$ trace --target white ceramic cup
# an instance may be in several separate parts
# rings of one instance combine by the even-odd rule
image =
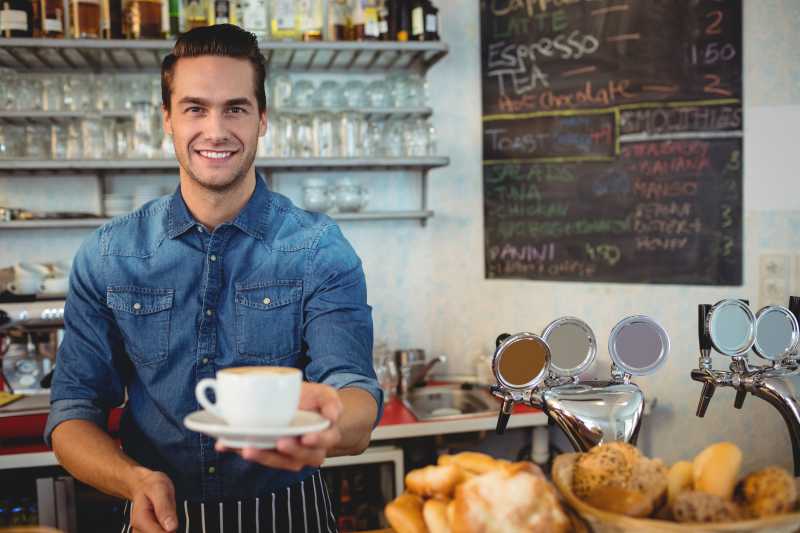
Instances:
[[[215,378],[205,378],[199,381],[195,390],[196,398],[203,408],[226,421],[229,425],[237,427],[278,427],[287,426],[295,415],[299,404],[302,374],[299,369],[288,367],[251,366],[230,368],[218,371]],[[207,396],[207,389],[213,389],[216,400],[213,404]]]
[[[50,295],[59,295],[66,294],[68,287],[68,279],[65,277],[51,277],[43,279],[42,288],[42,293]]]

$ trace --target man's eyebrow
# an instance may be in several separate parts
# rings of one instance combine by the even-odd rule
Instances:
[[[181,104],[194,104],[208,107],[211,106],[211,101],[198,97],[187,96],[180,99],[178,103]],[[230,99],[224,102],[225,106],[253,106],[252,102],[247,98],[236,98]]]

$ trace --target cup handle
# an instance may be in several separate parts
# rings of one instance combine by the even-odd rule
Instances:
[[[215,397],[217,394],[217,383],[215,379],[211,378],[204,378],[197,383],[195,390],[195,395],[197,400],[202,407],[216,416],[222,418],[224,418],[221,411],[215,403],[211,403],[206,394],[207,390],[212,389],[215,393]]]

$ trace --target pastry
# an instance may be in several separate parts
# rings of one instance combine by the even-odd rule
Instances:
[[[450,522],[447,513],[449,502],[435,499],[428,499],[423,506],[423,517],[429,533],[451,533]]]
[[[452,531],[460,533],[559,533],[568,531],[569,521],[561,506],[556,492],[553,486],[541,476],[538,467],[532,464],[516,463],[511,467],[493,470],[466,481],[457,487],[451,525]]]
[[[731,500],[742,460],[742,452],[737,446],[729,442],[720,442],[707,447],[694,458],[693,465],[693,486],[695,490],[718,496],[726,500]]]
[[[411,492],[420,496],[428,497],[451,498],[456,485],[462,481],[462,474],[460,469],[454,464],[448,464],[439,466],[430,466],[410,471],[405,478],[405,486]]]
[[[726,522],[741,519],[741,511],[733,502],[714,494],[693,490],[689,490],[677,495],[671,505],[672,516],[679,522]]]
[[[613,485],[621,487],[625,487],[631,473],[632,468],[627,459],[626,453],[617,446],[600,445],[594,448],[580,456],[575,463],[573,473],[573,491],[579,498],[584,499],[598,488],[605,485]]]
[[[684,491],[693,489],[693,464],[689,461],[678,461],[669,469],[668,478],[668,501],[671,505],[677,495]]]
[[[471,452],[467,451],[451,455],[440,455],[437,461],[439,465],[455,464],[466,471],[471,473],[480,474],[487,472],[496,468],[500,465],[509,462],[502,460],[497,460],[486,454],[478,452]]]
[[[757,518],[778,514],[790,512],[794,509],[797,499],[797,489],[793,477],[784,469],[775,466],[771,466],[749,474],[742,482],[739,490],[744,500],[744,504],[749,515]]]
[[[427,528],[424,521],[423,514],[423,500],[416,495],[405,493],[396,498],[386,506],[384,511],[386,518],[393,529],[397,533],[427,533]]]

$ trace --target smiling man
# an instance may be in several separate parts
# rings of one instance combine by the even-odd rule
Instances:
[[[318,468],[327,456],[359,453],[365,449],[381,409],[381,395],[371,363],[372,323],[361,262],[332,219],[296,208],[288,199],[268,189],[253,167],[257,144],[267,129],[264,61],[253,35],[229,24],[195,29],[181,36],[162,64],[163,125],[172,138],[180,168],[180,185],[173,195],[152,202],[99,228],[83,245],[75,258],[65,310],[65,331],[51,390],[51,411],[45,434],[62,465],[75,477],[103,491],[126,500],[124,529],[140,532],[336,531],[331,502]],[[316,410],[332,422],[327,431],[278,440],[276,450],[226,449],[207,436],[185,429],[182,419],[199,408],[194,395],[196,383],[220,369],[248,365],[290,366],[304,370],[300,409]],[[109,410],[127,400],[120,428],[121,449],[105,430]]]

